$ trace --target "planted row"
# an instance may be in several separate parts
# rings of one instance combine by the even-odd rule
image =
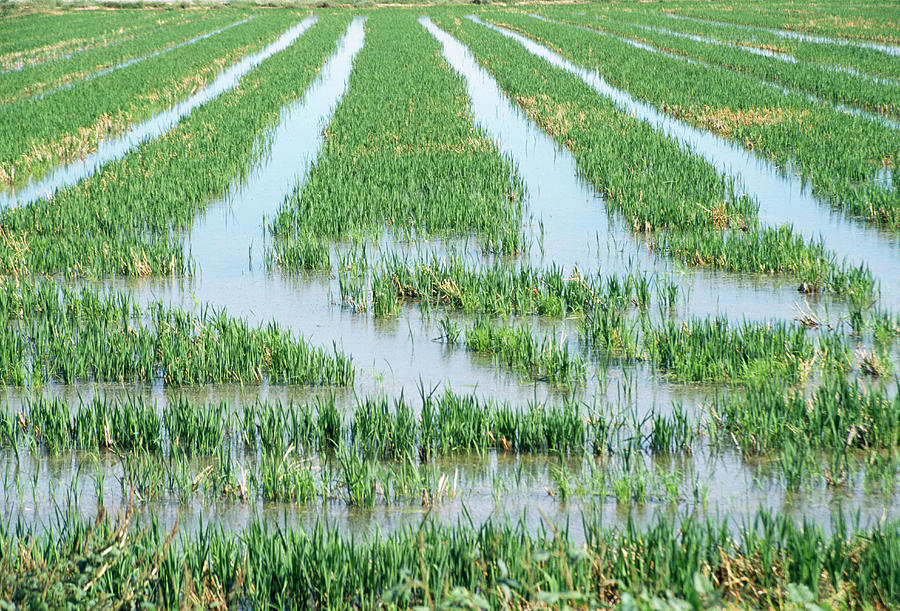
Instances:
[[[423,31],[410,13],[375,13],[366,22],[366,44],[356,59],[348,89],[326,130],[324,148],[305,179],[286,200],[271,225],[275,261],[288,269],[324,266],[323,242],[391,233],[395,236],[455,236],[475,234],[486,250],[509,253],[522,249],[521,220],[523,187],[510,162],[502,157],[473,123],[463,81],[448,70],[437,43]]]
[[[331,351],[311,346],[304,340],[283,329],[274,321],[264,328],[252,328],[248,323],[205,308],[196,316],[155,303],[143,309],[124,294],[101,295],[87,290],[79,292],[49,284],[37,283],[19,288],[6,286],[0,292],[0,317],[7,322],[0,329],[0,371],[3,383],[40,385],[43,381],[58,380],[66,383],[89,380],[108,381],[151,381],[160,379],[170,384],[199,384],[217,382],[257,383],[264,381],[304,384],[351,385],[354,371],[350,359],[335,349]]]
[[[603,193],[636,231],[660,233],[662,238],[672,232],[696,233],[703,238],[691,251],[673,250],[669,253],[689,264],[763,273],[787,273],[823,289],[845,294],[871,291],[872,281],[868,271],[840,264],[820,244],[800,242],[786,255],[778,250],[787,234],[791,242],[798,241],[789,228],[760,228],[756,215],[756,205],[745,196],[738,196],[732,182],[721,177],[712,165],[652,128],[649,123],[635,119],[581,81],[534,56],[517,43],[472,22],[441,17],[440,22],[468,45],[478,61],[496,78],[500,86],[537,124],[572,151],[582,174]],[[754,266],[748,271],[748,254]]]
[[[359,541],[344,538],[337,528],[320,524],[311,530],[275,528],[255,521],[240,535],[209,527],[174,544],[157,525],[134,530],[125,518],[119,523],[102,514],[93,522],[65,513],[56,531],[42,535],[27,527],[4,530],[2,597],[25,607],[41,602],[54,606],[91,603],[104,606],[116,602],[173,607],[188,597],[251,609],[356,608],[431,606],[530,607],[564,603],[592,608],[611,604],[706,608],[722,604],[765,606],[782,603],[890,607],[900,602],[900,570],[894,560],[900,552],[900,529],[894,521],[865,529],[837,517],[830,533],[806,521],[800,524],[785,516],[762,512],[752,522],[737,526],[725,519],[658,518],[643,528],[633,521],[618,529],[607,529],[599,516],[583,516],[586,543],[580,546],[567,528],[544,528],[534,534],[524,523],[444,526],[432,522]]]
[[[0,226],[7,238],[0,246],[0,268],[6,273],[67,273],[73,275],[117,274],[129,276],[186,273],[191,267],[183,248],[182,233],[190,227],[196,215],[208,205],[211,198],[220,196],[266,152],[265,135],[277,118],[282,106],[302,97],[347,24],[347,19],[337,16],[322,19],[291,46],[267,59],[242,79],[238,87],[199,107],[161,138],[143,143],[123,159],[109,163],[101,171],[73,187],[60,191],[51,200],[39,200],[25,207],[0,213]]]
[[[818,96],[887,112],[896,112],[888,101],[900,97],[886,85],[880,85],[841,73],[823,71],[838,83],[832,85],[818,72],[807,74],[813,70],[737,50],[646,31],[632,26],[617,26],[575,17],[578,22],[647,41],[664,50],[670,50],[737,70],[737,72],[675,59],[659,53],[638,49],[617,39],[565,24],[542,22],[529,17],[505,13],[497,18],[525,31],[530,36],[559,48],[564,56],[599,73],[613,85],[700,129],[711,131],[808,178],[817,191],[837,207],[896,229],[900,224],[900,198],[895,190],[880,183],[879,173],[900,165],[900,132],[882,124],[846,114],[806,99],[803,94],[787,93],[760,82],[759,76],[795,87],[811,86]],[[851,84],[842,81],[857,78]]]
[[[128,126],[178,102],[214,79],[219,72],[254,50],[261,48],[278,37],[286,29],[299,21],[293,14],[274,13],[260,16],[241,26],[187,46],[38,99],[23,99],[4,107],[4,120],[0,125],[0,184],[21,185],[30,177],[38,178],[62,162],[70,162],[95,151],[103,139],[126,130]]]

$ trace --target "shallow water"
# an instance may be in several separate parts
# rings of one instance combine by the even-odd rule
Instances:
[[[31,181],[22,188],[0,193],[0,209],[26,205],[41,198],[50,198],[59,189],[71,186],[93,174],[102,165],[120,158],[146,140],[158,137],[167,132],[195,108],[234,88],[247,73],[264,60],[288,47],[318,20],[314,17],[308,17],[300,23],[288,29],[274,42],[257,52],[247,56],[218,75],[213,82],[197,93],[180,103],[130,128],[120,136],[101,142],[96,152],[71,164],[62,166],[37,182]]]
[[[564,465],[571,486],[590,485],[613,465],[603,458],[558,457],[487,452],[484,456],[462,455],[437,458],[428,469],[438,479],[445,475],[447,492],[438,503],[426,505],[415,499],[387,502],[381,497],[374,507],[356,507],[339,498],[305,503],[205,499],[201,489],[188,499],[180,499],[173,490],[149,501],[134,500],[138,521],[157,520],[167,531],[178,525],[181,535],[193,533],[204,522],[230,530],[241,530],[255,518],[283,526],[308,528],[325,521],[348,535],[365,536],[378,532],[387,533],[429,520],[451,525],[461,520],[477,526],[489,520],[522,520],[533,533],[546,523],[569,526],[573,540],[583,541],[582,514],[597,515],[605,526],[619,525],[630,519],[643,526],[661,516],[685,515],[726,518],[737,528],[763,508],[826,526],[835,513],[842,512],[866,525],[900,517],[900,496],[896,489],[870,494],[863,483],[863,473],[856,473],[844,486],[832,488],[817,480],[795,492],[786,492],[783,483],[764,464],[743,461],[736,453],[700,451],[692,455],[644,456],[637,459],[647,474],[648,498],[643,502],[616,499],[609,481],[592,492],[578,493],[564,501],[550,472]],[[98,498],[109,508],[124,507],[130,503],[130,490],[122,490],[123,465],[115,455],[103,454],[93,457],[34,458],[23,448],[19,462],[8,450],[3,457],[8,469],[0,477],[4,492],[0,511],[8,521],[22,518],[38,530],[52,526],[59,508],[71,506],[84,516],[96,515]],[[248,473],[258,473],[256,454],[234,456]],[[194,462],[187,478],[192,479],[204,466]],[[662,477],[673,477],[669,492],[662,483]]]
[[[834,210],[829,203],[813,195],[811,188],[801,177],[783,173],[772,163],[713,134],[696,129],[661,112],[651,105],[638,101],[626,92],[612,87],[599,74],[576,65],[556,53],[524,36],[493,24],[483,22],[472,14],[470,19],[520,43],[530,52],[554,66],[576,75],[595,90],[638,118],[647,121],[686,148],[702,156],[722,173],[733,177],[742,190],[759,204],[760,223],[776,226],[791,225],[796,233],[807,239],[819,240],[840,259],[855,265],[867,265],[879,283],[884,304],[896,308],[900,303],[900,284],[894,280],[900,277],[900,243],[894,233],[880,230],[864,223],[852,221]]]
[[[267,135],[261,162],[221,200],[212,202],[186,238],[199,273],[187,280],[114,280],[100,283],[101,287],[131,291],[142,302],[158,299],[193,310],[208,304],[258,324],[273,319],[320,345],[336,344],[353,355],[358,371],[355,387],[337,390],[337,402],[346,412],[354,403],[355,395],[404,395],[415,405],[420,384],[427,391],[440,386],[522,404],[532,400],[558,400],[567,394],[608,413],[625,407],[644,414],[680,403],[695,417],[714,391],[710,387],[669,383],[647,366],[611,366],[603,371],[592,362],[590,381],[573,389],[530,382],[486,359],[432,340],[438,333],[435,314],[418,307],[406,307],[398,320],[381,320],[340,306],[336,279],[329,275],[289,277],[267,271],[263,260],[265,218],[271,218],[320,150],[322,128],[347,87],[354,57],[365,42],[361,18],[356,18],[304,98],[282,110],[277,126]],[[656,273],[676,275],[689,291],[683,313],[724,313],[734,318],[788,318],[798,293],[776,279],[741,277],[679,269],[651,256],[606,208],[604,200],[577,178],[574,160],[517,112],[463,47],[425,21],[425,26],[442,41],[448,62],[466,78],[475,119],[503,153],[511,155],[528,187],[528,211],[544,225],[544,249],[531,247],[530,262],[537,265],[557,264],[619,272],[637,264]],[[456,495],[431,508],[412,502],[361,510],[337,501],[311,504],[180,501],[172,495],[137,507],[139,519],[158,518],[164,527],[180,524],[182,533],[190,533],[201,521],[239,530],[257,516],[282,525],[309,526],[323,519],[357,535],[391,530],[429,518],[452,524],[463,518],[464,508],[476,525],[489,518],[520,517],[535,531],[546,517],[555,523],[570,522],[574,539],[582,538],[580,511],[600,511],[605,524],[622,523],[629,511],[609,495],[559,502],[547,493],[553,486],[549,470],[559,459],[539,456],[512,456],[490,452],[485,456],[439,460],[439,471],[458,483]],[[840,494],[817,484],[804,494],[791,494],[764,469],[728,452],[712,455],[700,442],[693,456],[661,461],[661,468],[686,473],[674,502],[657,498],[632,508],[639,524],[657,516],[690,512],[741,518],[764,506],[825,522],[842,501],[844,510],[860,509],[864,521],[898,513],[897,494],[868,499],[858,485]],[[67,482],[80,482],[76,503],[86,516],[96,512],[95,476],[102,483],[104,501],[112,507],[126,503],[119,481],[122,470],[118,457],[105,453],[95,462],[85,456],[35,460],[25,451],[20,462],[6,452],[2,514],[8,521],[21,517],[34,525],[52,525],[57,505],[67,501]],[[83,384],[63,386],[50,383],[37,392],[67,398],[140,395],[162,403],[181,393],[196,400],[226,401],[235,406],[255,400],[305,401],[330,390],[264,384],[260,386],[219,385],[178,389],[155,384]],[[441,243],[394,245],[385,239],[384,250],[407,248],[413,253],[451,247]],[[541,321],[538,326],[574,332],[573,321]],[[583,477],[581,459],[566,461],[575,478]],[[23,392],[7,388],[9,404],[22,404]],[[704,490],[705,501],[692,495],[694,483]],[[255,459],[249,456],[239,459],[249,466]]]
[[[763,48],[697,35],[684,33],[672,30],[631,22],[624,21],[623,23],[649,31],[665,34],[706,44],[731,47],[764,57],[775,59],[790,64],[800,64],[804,62],[789,54],[778,52]],[[898,81],[895,79],[867,74],[852,68],[844,66],[807,62],[830,71],[844,73],[864,79],[879,84],[894,86],[898,86]]]
[[[111,73],[159,56],[209,38],[235,27],[245,24],[256,16],[251,16],[215,30],[210,31],[174,45],[153,52],[147,55],[132,58],[110,67],[103,69],[71,83],[34,95],[29,99],[37,100],[61,91],[70,89],[74,87]]]
[[[719,26],[736,27],[748,30],[764,31],[780,37],[820,44],[832,44],[842,46],[854,46],[878,51],[893,56],[900,56],[900,46],[856,40],[842,39],[818,35],[806,34],[789,30],[785,30],[707,19],[703,19],[669,13],[661,13],[668,17],[674,19],[681,19]]]
[[[790,88],[780,84],[760,78],[755,79],[763,85],[781,92],[787,95],[798,95],[804,97],[812,103],[831,107],[840,112],[846,114],[877,123],[896,130],[900,130],[900,122],[878,114],[859,108],[848,106],[842,103],[834,102],[820,98],[808,92]],[[693,65],[707,67],[714,70],[730,70],[726,67],[717,65],[676,53],[666,51],[650,44],[640,42],[627,37],[610,32],[570,23],[565,24],[603,36],[614,39],[639,49],[650,52]],[[566,22],[555,21],[536,14],[528,15],[542,21],[561,24]]]

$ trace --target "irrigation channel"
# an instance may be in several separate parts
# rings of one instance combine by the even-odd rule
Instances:
[[[626,92],[611,86],[597,73],[576,65],[551,50],[516,32],[485,22],[472,14],[471,19],[520,43],[531,53],[562,69],[577,75],[602,95],[611,99],[634,115],[646,120],[691,150],[700,154],[721,171],[737,180],[759,205],[760,221],[774,226],[789,225],[808,239],[822,239],[823,243],[840,258],[857,265],[866,265],[881,282],[882,295],[887,303],[900,303],[900,284],[894,281],[900,274],[900,245],[895,234],[874,230],[847,219],[832,210],[828,202],[819,199],[801,178],[782,172],[772,163],[711,133],[696,129],[661,112],[651,105],[640,102]]]
[[[761,83],[775,90],[788,95],[799,95],[816,104],[826,104],[843,113],[875,122],[890,128],[900,130],[900,122],[878,114],[856,107],[849,106],[843,103],[827,101],[808,92],[789,88],[781,84],[760,78]],[[708,62],[665,50],[650,44],[611,32],[593,29],[586,26],[577,25],[579,28],[618,40],[636,48],[690,64],[711,68],[715,65]],[[712,45],[728,44],[719,40],[636,23],[622,22],[627,25],[685,39]],[[537,20],[554,22],[546,17],[533,13],[529,15]]]
[[[77,84],[84,83],[103,76],[153,58],[158,57],[166,53],[188,46],[197,42],[201,41],[248,22],[253,17],[242,19],[220,28],[218,28],[165,48],[146,55],[135,57],[98,71],[79,80],[48,91],[44,91],[32,97],[31,99],[39,99],[60,91],[74,87]]]
[[[0,209],[16,206],[23,206],[42,198],[49,198],[60,189],[74,185],[90,176],[102,165],[120,158],[146,140],[158,137],[165,133],[196,108],[235,87],[246,74],[267,58],[288,47],[310,27],[316,22],[315,17],[309,17],[284,32],[278,40],[260,51],[245,58],[223,72],[207,87],[175,106],[137,125],[132,126],[121,136],[103,141],[96,152],[72,163],[63,166],[37,182],[30,182],[22,188],[0,193]]]
[[[6,386],[7,419],[0,413],[0,460],[4,460],[2,521],[48,532],[105,508],[132,506],[134,522],[205,542],[209,526],[256,536],[258,525],[312,532],[326,523],[343,537],[359,538],[432,524],[471,527],[517,519],[531,536],[564,524],[575,557],[600,526],[644,529],[690,517],[725,521],[734,535],[763,511],[839,534],[843,516],[866,529],[900,519],[897,380],[900,297],[900,249],[896,234],[837,214],[797,177],[786,175],[760,156],[674,119],[528,37],[459,10],[442,8],[429,15],[398,9],[396,30],[405,34],[389,51],[437,60],[465,97],[471,134],[506,163],[522,186],[524,247],[513,255],[488,253],[480,236],[421,234],[393,218],[370,233],[326,241],[328,259],[338,264],[297,272],[274,258],[276,219],[340,146],[340,106],[373,75],[358,68],[389,25],[381,9],[308,15],[271,44],[227,69],[199,93],[100,145],[100,151],[18,191],[3,194],[0,208],[25,208],[70,192],[115,161],[130,163],[137,152],[237,86],[278,53],[304,44],[324,24],[345,23],[305,93],[290,97],[255,143],[252,167],[234,174],[224,193],[211,193],[190,226],[170,232],[189,258],[188,273],[53,277],[52,282],[101,295],[127,294],[148,319],[158,304],[198,316],[188,324],[199,338],[212,323],[209,308],[261,330],[273,321],[294,337],[353,359],[353,382],[331,385],[289,385],[259,374],[254,381],[178,385],[156,378],[122,382],[41,378],[37,362],[19,384]],[[570,74],[735,180],[769,227],[786,225],[851,264],[868,266],[879,287],[872,306],[826,292],[802,294],[791,276],[734,273],[678,263],[655,247],[654,233],[633,231],[611,197],[581,175],[579,153],[533,119],[478,50],[455,33],[473,24],[502,35]],[[612,334],[622,345],[591,340],[585,330],[601,310],[536,312],[511,308],[480,316],[448,300],[394,295],[394,315],[379,313],[376,275],[391,266],[453,260],[484,276],[500,267],[562,271],[562,278],[649,278],[643,298],[636,279],[622,305]],[[475,335],[520,324],[528,337],[548,337],[549,352],[576,372],[554,378],[468,348]],[[348,270],[359,271],[365,303],[346,298]],[[101,308],[65,297],[66,307],[87,323]],[[409,103],[409,122],[432,101],[424,94]],[[176,321],[155,317],[156,333]],[[397,158],[408,152],[398,134]],[[116,66],[124,72],[141,60]],[[746,355],[738,369],[723,371]]]

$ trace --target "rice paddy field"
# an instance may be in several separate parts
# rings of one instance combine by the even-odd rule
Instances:
[[[900,609],[900,195],[893,175],[900,162],[900,5],[896,2],[671,1],[427,6],[0,6],[0,608],[399,609]]]

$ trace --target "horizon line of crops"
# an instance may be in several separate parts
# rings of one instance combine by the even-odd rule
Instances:
[[[162,20],[160,12],[138,11],[122,11],[112,15],[107,14],[103,20],[88,12],[80,13],[68,12],[62,15],[36,14],[29,15],[37,22],[30,26],[16,22],[15,18],[6,17],[0,27],[4,38],[0,44],[0,70],[13,71],[32,64],[51,61],[77,54],[85,50],[116,44],[149,29],[183,21],[185,15],[180,11],[173,11]]]
[[[347,90],[326,129],[323,149],[304,179],[286,199],[268,228],[274,238],[269,259],[286,270],[328,268],[327,242],[374,235],[387,231],[421,237],[475,234],[486,251],[508,254],[520,252],[525,245],[521,228],[524,187],[511,162],[500,155],[473,121],[463,80],[447,69],[438,44],[419,27],[411,13],[389,14],[373,13],[366,22],[366,44],[356,59]]]
[[[893,62],[887,61],[884,53],[871,49],[840,45],[831,45],[786,38],[762,30],[750,31],[739,26],[719,26],[709,23],[700,23],[684,19],[676,20],[657,13],[647,13],[635,11],[622,11],[615,14],[622,20],[675,31],[681,34],[701,36],[722,42],[742,45],[789,55],[797,59],[819,64],[841,66],[872,75],[894,78],[900,77],[900,69]]]
[[[385,603],[400,608],[492,608],[570,605],[578,607],[622,605],[626,608],[714,608],[721,604],[770,607],[787,603],[817,609],[816,602],[840,608],[864,605],[891,607],[900,601],[900,574],[894,560],[900,551],[900,526],[896,521],[864,527],[839,514],[832,519],[831,533],[807,520],[798,524],[790,517],[763,511],[741,524],[726,518],[660,517],[643,527],[631,521],[619,528],[607,528],[598,513],[581,515],[587,542],[579,545],[566,528],[542,522],[536,533],[523,522],[489,521],[477,527],[461,522],[451,527],[428,521],[384,535],[377,533],[361,541],[344,538],[337,528],[319,522],[310,529],[273,527],[254,519],[239,536],[210,524],[177,541],[157,524],[136,528],[126,512],[113,519],[102,507],[93,521],[62,511],[53,530],[42,534],[28,524],[4,525],[0,541],[4,578],[0,584],[0,595],[18,605],[87,603],[177,606],[189,599],[199,605],[255,609],[332,608],[374,608]]]
[[[178,102],[210,82],[230,64],[275,40],[293,22],[300,20],[291,13],[266,13],[237,28],[129,67],[74,86],[47,97],[21,100],[4,107],[4,120],[0,125],[0,184],[17,187],[30,179],[38,179],[60,163],[76,160],[95,151],[102,140],[125,131],[128,126]],[[29,130],[19,129],[20,125],[29,125]]]
[[[231,318],[206,306],[196,315],[155,302],[143,307],[125,293],[102,294],[86,289],[79,291],[46,283],[0,287],[0,316],[6,322],[0,330],[0,381],[8,385],[27,385],[39,387],[46,381],[150,381],[161,379],[167,384],[205,384],[219,382],[259,383],[264,381],[311,385],[351,385],[354,375],[351,359],[333,347],[332,351],[312,346],[274,321],[255,329],[245,321]]]
[[[243,77],[234,89],[195,109],[163,136],[143,143],[122,158],[105,165],[101,170],[74,186],[57,192],[51,200],[42,199],[23,207],[0,212],[0,225],[5,239],[0,244],[0,270],[13,275],[42,274],[143,276],[190,273],[192,266],[183,245],[182,233],[192,226],[197,214],[215,198],[225,193],[236,179],[240,179],[266,152],[268,134],[282,107],[302,97],[314,79],[348,22],[348,16],[324,17],[291,46],[267,59]]]
[[[635,48],[619,40],[581,29],[576,26],[599,27],[589,19],[567,16],[566,20],[575,24],[540,21],[530,17],[504,13],[492,18],[536,40],[549,43],[569,59],[601,74],[606,80],[676,119],[683,120],[697,128],[717,134],[772,161],[781,168],[797,168],[829,202],[855,216],[861,216],[894,229],[900,228],[900,198],[895,190],[880,183],[879,172],[900,165],[900,132],[887,126],[843,113],[809,101],[802,95],[785,93],[767,86],[753,76],[686,62],[660,54]],[[674,39],[662,46],[666,50],[704,48],[703,43]],[[658,45],[667,36],[642,32],[641,39]],[[765,66],[767,58],[752,56],[744,63]],[[792,74],[801,68],[781,64],[779,68]],[[809,77],[822,88],[822,78]],[[649,73],[666,78],[646,78]],[[869,84],[880,91],[885,88]]]
[[[192,19],[134,37],[111,46],[88,50],[68,58],[24,68],[0,78],[0,104],[9,104],[24,98],[50,95],[65,87],[74,86],[75,82],[94,78],[104,71],[113,69],[120,64],[161,52],[235,22],[247,14],[226,9],[220,14],[196,16]]]
[[[649,123],[635,119],[596,92],[578,78],[552,66],[500,34],[464,19],[439,16],[438,21],[467,45],[479,63],[497,80],[500,87],[526,114],[575,156],[580,172],[592,184],[602,190],[607,201],[621,212],[625,222],[636,231],[649,233],[662,244],[653,246],[690,265],[759,274],[786,273],[817,288],[845,295],[870,293],[875,285],[868,270],[837,263],[821,243],[806,242],[787,227],[759,227],[756,204],[746,196],[737,196],[733,181],[720,175],[708,162],[651,127]]]

